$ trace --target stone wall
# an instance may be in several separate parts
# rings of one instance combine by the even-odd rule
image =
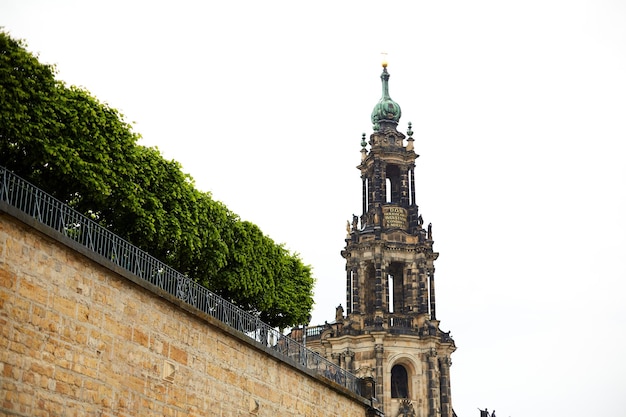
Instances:
[[[0,416],[307,416],[366,416],[367,405],[362,398],[295,365],[281,360],[266,349],[210,317],[186,307],[180,302],[148,290],[110,268],[89,258],[6,213],[0,211]]]

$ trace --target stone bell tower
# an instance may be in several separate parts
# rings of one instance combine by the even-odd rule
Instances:
[[[316,328],[308,338],[308,345],[360,377],[372,377],[376,383],[374,404],[387,416],[453,417],[450,386],[450,357],[456,348],[448,332],[441,331],[436,315],[434,263],[439,254],[433,250],[433,236],[431,223],[426,228],[416,200],[415,162],[417,158],[410,122],[406,136],[396,129],[402,112],[400,106],[389,97],[389,74],[385,62],[382,74],[382,97],[372,111],[373,132],[367,141],[364,133],[361,144],[361,163],[357,166],[362,180],[362,214],[353,216],[347,227],[346,247],[341,253],[346,261],[346,307],[337,307],[335,321]]]

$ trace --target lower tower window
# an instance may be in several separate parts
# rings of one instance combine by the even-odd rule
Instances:
[[[408,398],[408,375],[407,371],[405,367],[401,365],[393,365],[391,372],[391,398]]]

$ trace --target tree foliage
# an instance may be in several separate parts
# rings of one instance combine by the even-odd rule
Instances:
[[[6,33],[0,31],[0,163],[76,209],[90,216],[119,235],[214,291],[273,325],[283,327],[305,323],[313,304],[312,296],[313,280],[310,267],[304,264],[297,254],[292,254],[267,236],[254,224],[242,220],[222,203],[214,200],[209,193],[199,191],[178,162],[165,160],[157,149],[137,145],[139,137],[118,111],[100,102],[83,89],[68,86],[56,79],[55,67],[38,62],[37,58],[27,51],[23,42],[14,40]]]

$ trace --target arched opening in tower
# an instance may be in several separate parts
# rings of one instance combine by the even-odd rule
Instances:
[[[387,298],[388,306],[388,311],[391,313],[401,313],[405,312],[404,276],[403,264],[399,263],[392,263],[389,268],[387,276],[388,300]]]
[[[408,385],[408,374],[406,368],[402,365],[397,364],[392,367],[391,374],[391,394],[392,398],[409,398]]]
[[[400,204],[401,188],[400,168],[396,165],[387,165],[385,173],[386,181],[386,191],[386,202],[391,203]]]

